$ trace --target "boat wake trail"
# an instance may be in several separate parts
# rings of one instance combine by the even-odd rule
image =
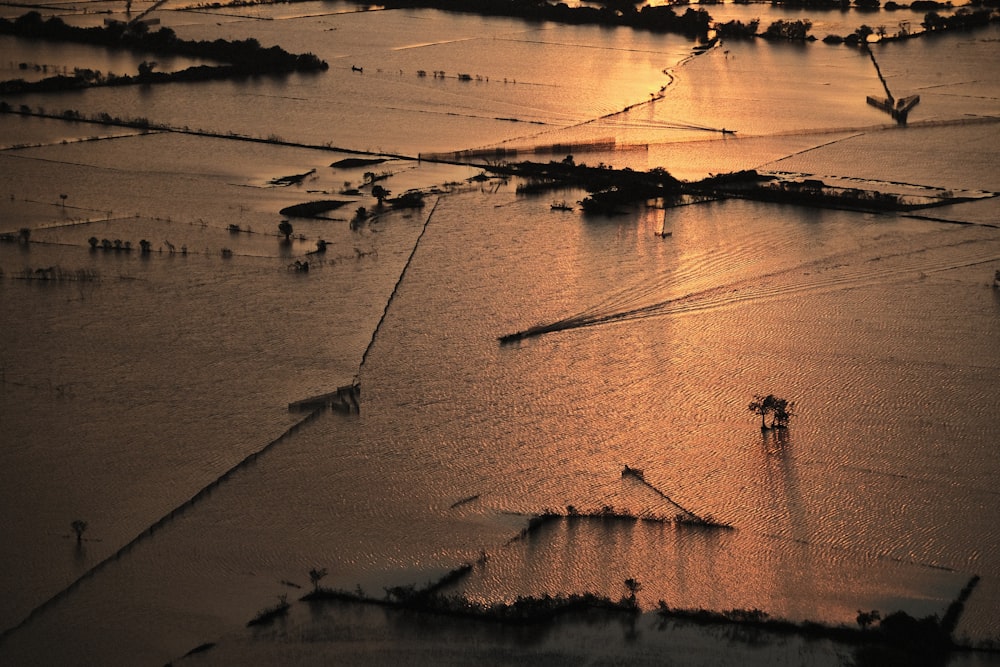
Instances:
[[[947,251],[942,253],[928,253],[928,247],[913,248],[896,254],[860,257],[855,253],[842,256],[827,257],[749,278],[680,293],[669,294],[671,288],[662,282],[636,285],[610,295],[601,302],[581,312],[550,322],[500,336],[498,341],[505,343],[565,330],[660,317],[690,314],[752,303],[757,304],[794,297],[860,288],[870,285],[911,280],[932,274],[1000,260],[996,247],[978,247],[975,241],[961,241],[934,249]],[[684,276],[676,273],[672,278],[684,283]]]

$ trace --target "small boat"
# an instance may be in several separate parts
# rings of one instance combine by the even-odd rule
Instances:
[[[560,202],[555,202],[551,204],[551,210],[572,211],[573,207],[567,204],[564,200]]]

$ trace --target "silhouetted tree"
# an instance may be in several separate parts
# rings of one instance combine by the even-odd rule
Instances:
[[[772,428],[786,428],[790,419],[794,416],[794,402],[790,402],[785,399],[775,397],[772,411],[773,417],[772,424]]]
[[[782,398],[777,397],[771,394],[764,396],[757,394],[753,398],[748,407],[749,411],[761,416],[761,429],[774,428],[785,428],[793,415],[794,403]],[[772,418],[772,422],[769,428],[766,422],[766,418],[769,414]]]
[[[151,76],[155,67],[156,67],[158,63],[154,61],[144,61],[139,64],[138,69],[138,74],[140,78],[147,78]]]
[[[628,578],[623,582],[628,595],[628,603],[634,608],[636,605],[636,597],[638,592],[642,590],[642,586],[639,581],[633,578]]]
[[[766,419],[767,415],[772,413],[774,404],[774,395],[763,396],[756,393],[753,398],[748,407],[749,411],[761,417],[761,430],[767,429]]]
[[[380,185],[377,184],[372,186],[371,191],[372,195],[377,199],[379,206],[382,206],[385,199],[391,194],[389,190]]]
[[[319,587],[319,581],[327,575],[327,571],[325,568],[317,569],[315,568],[310,570],[309,574],[310,580],[314,587],[314,591],[318,591]]]
[[[278,226],[279,232],[284,235],[286,243],[290,237],[293,232],[293,227],[289,220],[282,220]]]
[[[858,43],[862,44],[866,44],[870,35],[874,34],[875,31],[868,25],[863,24],[855,30],[853,34],[854,34],[856,38]]]
[[[756,18],[745,24],[739,20],[732,20],[717,26],[717,30],[720,36],[725,39],[750,39],[756,36],[759,26],[759,19]]]
[[[350,223],[351,230],[354,230],[358,228],[362,222],[363,222],[370,216],[367,210],[363,205],[357,209],[353,218]]]
[[[866,630],[875,622],[880,620],[881,616],[879,611],[875,610],[864,612],[858,610],[856,621],[862,630]]]
[[[87,527],[87,522],[80,519],[77,519],[71,522],[71,527],[76,535],[78,545],[82,540],[82,536],[85,531]]]
[[[924,21],[920,24],[928,31],[938,30],[945,28],[947,24],[946,19],[934,11],[932,11],[925,14]]]

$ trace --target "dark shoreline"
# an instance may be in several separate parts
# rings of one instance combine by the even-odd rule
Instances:
[[[857,627],[827,625],[807,620],[798,622],[775,618],[757,609],[735,609],[727,611],[673,608],[660,599],[656,609],[644,612],[637,603],[635,593],[642,588],[639,582],[626,579],[623,596],[618,601],[592,593],[522,596],[513,601],[488,604],[472,601],[460,594],[445,594],[441,592],[469,574],[475,566],[467,563],[445,574],[437,582],[430,582],[423,588],[400,586],[386,589],[384,598],[372,597],[361,590],[349,591],[318,586],[298,599],[312,606],[328,604],[359,605],[415,614],[413,618],[446,617],[501,626],[543,629],[562,618],[589,622],[598,618],[619,619],[634,626],[639,616],[656,615],[661,623],[689,624],[700,627],[736,628],[753,633],[766,633],[774,637],[794,636],[809,640],[824,640],[855,649],[859,665],[946,665],[955,652],[996,653],[996,648],[956,645],[951,636],[965,602],[978,582],[979,576],[973,576],[949,607],[943,619],[933,616],[917,619],[900,610],[883,616],[876,611],[858,612]],[[282,595],[278,605],[264,610],[252,620],[252,624],[266,624],[284,614],[287,609]],[[214,647],[215,643],[205,643],[197,648],[204,651]]]
[[[153,32],[142,22],[117,22],[101,27],[82,28],[68,25],[59,17],[44,19],[38,11],[31,11],[13,20],[0,18],[0,34],[46,41],[77,43],[158,55],[169,55],[204,59],[225,63],[218,65],[201,65],[170,73],[154,71],[155,63],[142,62],[136,75],[104,74],[98,71],[77,69],[72,76],[58,75],[33,82],[17,79],[0,82],[0,94],[13,94],[70,90],[99,86],[113,86],[175,82],[188,82],[268,75],[325,71],[329,65],[311,53],[292,54],[277,46],[265,48],[255,39],[237,40],[192,41],[179,39],[171,28],[165,27]]]

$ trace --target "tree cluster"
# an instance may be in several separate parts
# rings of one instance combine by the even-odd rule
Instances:
[[[933,11],[926,13],[922,26],[928,31],[936,31],[958,29],[969,29],[988,25],[993,19],[993,12],[989,9],[972,10],[966,7],[961,7],[952,16],[942,16]]]
[[[5,82],[1,92],[10,93],[72,89],[95,85],[124,85],[139,82],[194,81],[267,73],[326,70],[329,65],[312,53],[292,54],[277,46],[265,48],[255,39],[236,40],[192,41],[179,39],[171,28],[165,27],[151,32],[145,23],[115,23],[107,26],[83,27],[70,26],[58,17],[43,18],[39,12],[31,11],[12,21],[0,17],[0,33],[43,40],[72,42],[165,55],[176,55],[217,61],[226,64],[214,66],[202,65],[171,73],[154,72],[155,63],[147,60],[142,63],[136,76],[105,76],[84,70],[75,71],[73,76],[60,75],[33,83],[17,80]]]
[[[716,30],[722,39],[751,39],[757,36],[760,20],[756,18],[746,23],[736,19],[716,26]]]
[[[812,26],[811,20],[806,19],[792,21],[788,20],[780,20],[772,22],[761,36],[766,39],[773,40],[798,41],[806,41],[809,37],[809,32]]]
[[[794,415],[794,407],[795,403],[771,394],[765,396],[758,394],[753,397],[748,407],[749,411],[761,417],[761,429],[765,430],[769,428],[786,428],[790,420]],[[769,415],[771,419],[771,425],[767,426],[766,419]]]
[[[711,16],[704,10],[688,8],[679,16],[671,6],[663,5],[653,7],[646,5],[640,8],[631,3],[615,3],[613,7],[570,6],[562,2],[554,4],[538,0],[387,0],[381,4],[388,8],[406,8],[419,7],[473,13],[482,15],[515,17],[538,21],[552,21],[569,24],[591,24],[629,27],[653,31],[677,33],[693,36],[706,34],[711,24]]]

